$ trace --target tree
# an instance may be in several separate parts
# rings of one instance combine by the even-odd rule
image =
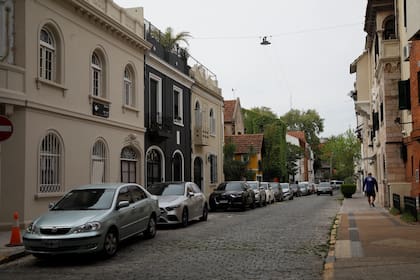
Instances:
[[[303,150],[300,146],[294,145],[290,143],[287,143],[286,163],[287,173],[289,175],[289,179],[291,177],[294,183],[295,179],[295,175],[297,174],[299,166],[298,167],[297,161],[301,159],[303,156]]]
[[[181,32],[176,34],[175,35],[173,30],[171,27],[167,27],[166,31],[163,33],[157,29],[152,31],[152,35],[167,51],[171,51],[175,50],[177,46],[180,42],[184,42],[187,46],[188,44],[189,46],[188,39],[192,37],[190,33],[188,32]]]
[[[329,162],[331,170],[332,179],[344,180],[348,180],[353,181],[353,177],[355,173],[355,165],[356,161],[360,159],[360,143],[358,139],[354,133],[349,129],[344,133],[337,136],[331,136],[323,146],[321,150],[321,159],[326,162]]]
[[[315,110],[311,109],[305,111],[301,111],[296,109],[292,109],[280,118],[286,125],[288,130],[304,131],[306,140],[309,145],[314,153],[315,161],[314,166],[315,172],[320,166],[320,150],[319,148],[320,140],[318,135],[324,130],[324,121]]]
[[[265,149],[262,156],[263,160],[262,162],[263,180],[270,181],[276,178],[280,180],[286,180],[287,175],[286,162],[286,126],[268,107],[262,107],[261,108],[243,109],[244,123],[247,134],[264,133],[264,143]]]
[[[244,162],[236,160],[234,158],[236,148],[235,144],[231,143],[225,143],[224,150],[224,159],[223,168],[225,177],[225,181],[240,180],[243,178],[252,178],[254,177],[249,177],[253,174],[248,174],[247,167],[247,162]]]

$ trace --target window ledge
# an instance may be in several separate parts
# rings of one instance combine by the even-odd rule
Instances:
[[[90,94],[89,97],[89,101],[91,104],[93,100],[108,104],[111,104],[111,101],[108,99],[102,97],[96,96],[94,96]]]
[[[123,112],[130,111],[134,112],[138,114],[140,111],[140,110],[134,107],[127,105],[123,105],[122,108],[123,108]]]
[[[42,88],[41,87],[42,85],[56,88],[62,91],[63,97],[64,97],[68,89],[63,85],[55,82],[53,81],[47,80],[43,78],[39,77],[38,77],[34,80],[36,80],[36,86],[38,90]]]
[[[174,122],[173,123],[178,126],[183,127],[184,127],[184,123],[179,121],[174,120]]]
[[[56,197],[61,197],[66,193],[64,192],[52,192],[50,193],[36,193],[35,195],[35,199],[51,198]]]

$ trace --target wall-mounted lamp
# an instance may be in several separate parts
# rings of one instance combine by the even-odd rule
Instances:
[[[272,43],[267,40],[267,36],[265,36],[262,38],[262,42],[259,44],[264,45],[269,45]]]
[[[396,117],[394,121],[395,124],[413,124],[413,121],[409,122],[401,122],[401,118],[400,117]]]

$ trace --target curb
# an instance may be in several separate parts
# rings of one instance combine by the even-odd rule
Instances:
[[[23,257],[27,255],[29,255],[29,253],[27,253],[23,248],[20,250],[18,250],[14,252],[3,255],[0,255],[0,265],[10,262],[19,258]]]
[[[329,248],[328,254],[325,260],[324,265],[324,280],[331,279],[332,279],[333,274],[334,270],[335,256],[335,247],[337,239],[337,230],[341,222],[341,214],[337,214],[336,218],[332,227],[330,235]]]

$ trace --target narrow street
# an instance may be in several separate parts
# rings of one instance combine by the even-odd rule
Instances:
[[[322,279],[323,264],[328,248],[327,243],[332,222],[340,206],[337,196],[321,196],[311,195],[246,211],[211,212],[208,221],[193,223],[186,228],[160,227],[156,237],[151,240],[137,238],[122,244],[116,256],[108,260],[102,260],[88,256],[73,256],[42,260],[29,256],[4,265],[0,266],[1,279],[156,279]]]

